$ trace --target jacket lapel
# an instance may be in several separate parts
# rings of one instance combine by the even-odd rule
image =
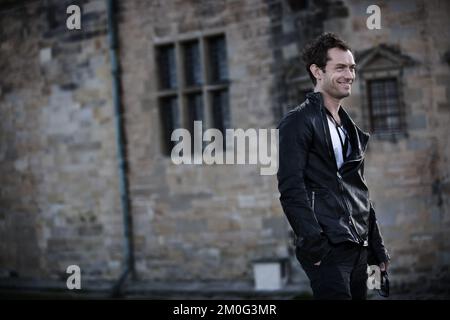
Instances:
[[[369,134],[362,131],[353,121],[341,105],[340,112],[340,116],[342,120],[346,122],[350,137],[352,146],[352,152],[349,158],[344,163],[339,170],[341,173],[343,175],[350,172],[354,170],[358,170],[363,163],[364,162],[365,154],[368,144]]]
[[[352,151],[348,158],[341,167],[339,170],[337,167],[336,160],[332,144],[330,132],[322,96],[320,92],[307,93],[307,98],[313,103],[318,105],[325,138],[326,145],[330,158],[333,162],[335,169],[343,173],[359,167],[362,163],[364,159],[370,135],[359,128],[354,122],[342,106],[340,107],[339,114],[341,121],[344,121],[349,131],[350,140]]]
[[[368,143],[370,135],[367,133],[362,131],[354,122],[343,107],[341,105],[339,112],[341,118],[346,124],[346,128],[350,131],[349,134],[351,140],[352,152],[349,158],[350,159],[364,158]]]
[[[323,100],[322,96],[320,92],[312,92],[307,94],[307,98],[311,100],[312,103],[317,105],[320,118],[321,118],[321,124],[323,128],[324,138],[326,147],[329,157],[332,162],[332,165],[335,170],[338,170],[336,162],[336,158],[335,156],[331,139],[331,136],[328,124],[327,119],[325,108],[323,104]]]

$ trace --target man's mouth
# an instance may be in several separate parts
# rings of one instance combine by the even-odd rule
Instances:
[[[339,82],[338,80],[338,84],[344,88],[346,89],[350,89],[351,87],[352,82],[346,82],[348,81]]]

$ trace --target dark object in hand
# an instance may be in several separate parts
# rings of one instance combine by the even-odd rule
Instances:
[[[381,274],[381,279],[380,288],[378,291],[379,295],[383,297],[389,297],[389,279],[388,274],[386,271],[382,271]]]

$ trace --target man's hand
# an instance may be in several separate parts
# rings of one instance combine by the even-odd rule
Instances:
[[[389,261],[387,261],[385,262],[380,263],[379,268],[380,266],[380,271],[383,272],[385,272],[386,270],[386,273],[389,266]]]
[[[320,266],[321,262],[321,261],[316,262],[318,263],[314,263],[315,266]]]

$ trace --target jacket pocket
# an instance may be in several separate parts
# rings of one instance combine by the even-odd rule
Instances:
[[[325,236],[322,235],[317,237],[307,238],[301,237],[297,238],[296,244],[297,244],[295,253],[297,258],[301,263],[305,262],[308,264],[312,264],[316,263],[324,258],[330,251],[331,247],[328,240]]]
[[[322,216],[335,219],[339,218],[341,209],[339,204],[333,195],[325,193],[317,194],[317,192],[314,196],[314,211],[317,217]]]
[[[325,265],[327,265],[334,252],[334,248],[332,247],[330,247],[330,249],[326,255],[321,259],[321,265],[320,263],[319,267]]]

